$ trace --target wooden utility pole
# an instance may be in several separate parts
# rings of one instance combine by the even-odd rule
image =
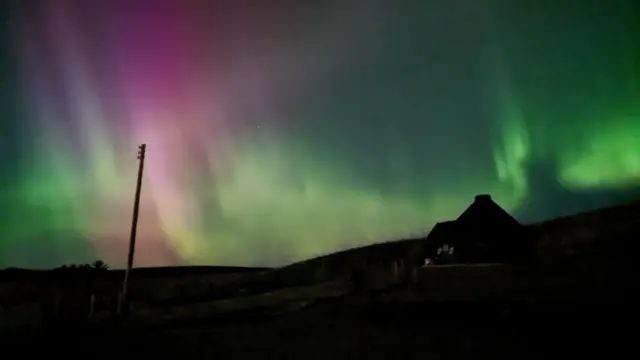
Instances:
[[[138,147],[138,156],[139,164],[136,189],[135,195],[133,215],[130,237],[127,266],[123,283],[123,286],[120,298],[119,311],[127,312],[128,308],[127,297],[128,283],[134,260],[135,245],[137,230],[137,226],[139,211],[139,206],[143,173],[146,148],[146,144],[143,144]]]

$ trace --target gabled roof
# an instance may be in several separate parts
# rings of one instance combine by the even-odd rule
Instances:
[[[460,225],[471,224],[496,224],[518,226],[522,226],[518,221],[496,203],[492,199],[490,195],[486,194],[476,196],[474,201],[456,220]]]
[[[429,237],[444,237],[453,236],[459,229],[459,224],[457,224],[455,220],[452,221],[438,222],[432,229],[430,233],[429,232]]]

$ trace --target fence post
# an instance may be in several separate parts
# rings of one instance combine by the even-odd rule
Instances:
[[[90,303],[89,318],[90,318],[94,315],[95,307],[95,294],[92,293],[90,297]]]
[[[118,292],[117,300],[117,313],[118,315],[122,314],[122,295],[122,291]]]
[[[56,317],[59,315],[59,312],[61,300],[61,294],[58,292],[57,292],[54,299],[53,310],[53,316]]]
[[[392,264],[392,274],[394,282],[398,280],[398,272],[397,261],[393,261]]]

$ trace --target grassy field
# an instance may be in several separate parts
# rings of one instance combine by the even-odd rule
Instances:
[[[15,332],[0,337],[3,350],[28,355],[46,350],[49,355],[115,357],[129,354],[189,359],[219,357],[227,359],[302,358],[327,359],[362,357],[377,359],[415,358],[456,359],[478,358],[535,359],[552,356],[618,356],[630,351],[634,343],[628,330],[639,320],[636,307],[624,302],[596,303],[579,300],[562,304],[550,302],[535,305],[507,300],[508,296],[492,301],[431,301],[405,283],[376,289],[358,289],[345,279],[305,286],[292,287],[258,294],[247,294],[228,299],[159,307],[134,308],[134,313],[126,319],[101,318],[98,313],[89,324],[64,322],[22,334]],[[593,292],[604,292],[603,288],[593,287]]]
[[[213,315],[188,322],[169,322],[144,327],[116,325],[94,328],[58,328],[19,338],[3,337],[3,350],[28,355],[46,350],[51,355],[112,357],[133,354],[137,356],[158,356],[186,359],[221,357],[227,359],[301,358],[328,359],[345,358],[402,359],[435,358],[463,359],[472,358],[536,359],[552,356],[616,356],[626,354],[634,344],[627,329],[637,321],[637,314],[629,307],[608,308],[601,305],[577,306],[530,306],[503,303],[405,302],[379,302],[372,296],[337,295],[311,301],[304,307],[276,314],[256,306],[246,307],[236,304]],[[304,298],[302,291],[297,299]],[[266,298],[261,300],[270,305]]]

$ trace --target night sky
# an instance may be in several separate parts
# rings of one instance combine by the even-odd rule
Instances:
[[[142,193],[136,265],[145,266],[185,264],[277,266],[345,248],[424,234],[437,222],[454,218],[480,193],[490,193],[499,204],[526,223],[629,200],[640,195],[640,5],[637,0],[558,0],[340,1],[56,0],[3,1],[0,42],[0,266],[43,268],[102,259],[116,268],[125,264],[137,170],[136,147],[145,142],[148,147]]]

